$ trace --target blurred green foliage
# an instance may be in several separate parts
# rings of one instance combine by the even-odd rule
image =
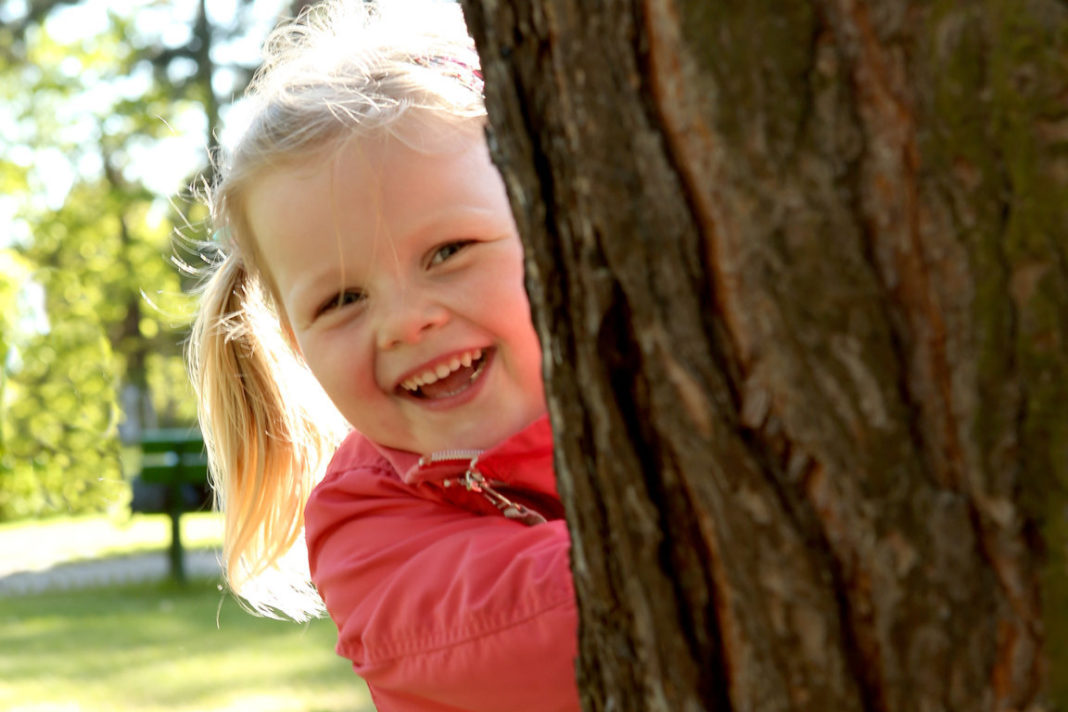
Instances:
[[[195,420],[195,407],[181,352],[193,308],[189,291],[195,280],[180,264],[199,265],[195,244],[203,237],[205,212],[187,186],[210,180],[209,158],[227,97],[240,94],[255,64],[219,60],[242,38],[255,46],[285,7],[281,2],[240,1],[229,18],[212,18],[205,2],[149,3],[122,11],[97,0],[22,3],[0,0],[0,221],[8,222],[0,230],[0,521],[124,507],[129,490],[120,455],[122,439],[133,440],[142,427],[185,425]],[[153,184],[153,177],[184,170],[151,152],[154,147],[183,138],[193,157],[169,194]]]

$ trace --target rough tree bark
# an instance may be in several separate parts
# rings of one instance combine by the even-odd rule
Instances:
[[[1068,6],[1056,0],[644,0],[463,0],[486,72],[491,144],[528,250],[528,287],[543,346],[560,481],[573,537],[573,567],[581,617],[579,678],[586,709],[892,711],[1052,709],[1056,654],[1066,640],[1052,614],[1064,605],[1064,485],[1068,476]]]

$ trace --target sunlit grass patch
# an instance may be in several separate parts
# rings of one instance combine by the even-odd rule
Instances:
[[[101,515],[51,518],[40,521],[24,521],[0,524],[0,576],[19,571],[38,571],[66,562],[114,555],[166,549],[170,540],[170,519],[164,514],[134,514],[123,517]],[[217,512],[188,513],[181,517],[182,541],[186,548],[204,548],[217,547],[221,544],[222,530],[221,516]]]
[[[298,712],[373,711],[365,686],[352,672],[349,663],[334,654],[335,630],[330,620],[317,620],[305,625],[252,617],[216,585],[195,581],[182,589],[165,583],[46,594],[0,600],[0,710],[77,710],[85,712],[123,712],[248,710]]]

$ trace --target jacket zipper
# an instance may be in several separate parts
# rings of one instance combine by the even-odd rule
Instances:
[[[427,455],[421,456],[418,462],[420,468],[426,467],[430,465],[448,461],[469,461],[474,462],[482,454],[483,450],[471,449],[457,449],[440,451]]]
[[[483,451],[477,450],[451,450],[438,452],[419,458],[419,468],[448,461],[467,461],[467,469],[461,477],[441,480],[441,487],[448,488],[456,485],[464,487],[468,491],[480,494],[492,504],[507,518],[516,520],[528,525],[546,523],[547,519],[540,513],[510,499],[499,492],[495,487],[505,485],[504,482],[488,481],[477,468],[478,460]]]

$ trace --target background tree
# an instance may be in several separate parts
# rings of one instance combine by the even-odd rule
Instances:
[[[196,267],[198,254],[189,246],[204,238],[204,211],[189,192],[176,196],[172,193],[210,178],[208,157],[215,148],[221,112],[242,91],[258,61],[258,45],[287,2],[236,2],[231,16],[209,15],[205,2],[147,4],[135,14],[122,14],[97,1],[12,3],[0,0],[0,179],[6,189],[0,199],[0,215],[11,220],[0,245],[18,255],[24,270],[3,275],[16,289],[38,290],[43,297],[35,308],[23,298],[19,314],[3,322],[0,338],[9,356],[0,364],[6,381],[0,413],[0,519],[123,505],[126,491],[117,426],[131,442],[143,427],[192,424],[196,414],[181,355],[191,304],[182,291],[195,280],[175,264],[176,256]],[[153,149],[176,143],[182,153],[153,153]],[[36,328],[15,330],[20,321],[33,322]]]
[[[568,508],[581,619],[579,681],[588,710],[1040,710],[1065,700],[1065,490],[1068,456],[1068,7],[1056,0],[953,2],[823,0],[773,3],[652,0],[608,3],[462,0],[486,73],[492,147],[528,249],[528,286],[543,347],[561,490]]]

